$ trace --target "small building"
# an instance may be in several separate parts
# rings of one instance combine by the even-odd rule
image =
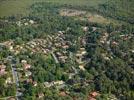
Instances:
[[[61,56],[63,55],[59,52],[57,52],[55,53],[59,56]]]
[[[27,70],[31,68],[31,65],[29,64],[24,64],[23,67],[26,71]]]
[[[32,20],[29,20],[30,25],[31,24],[32,24],[36,23]]]
[[[53,84],[48,82],[44,82],[44,86],[49,88],[49,87],[53,86]]]
[[[85,71],[84,64],[80,64],[79,67],[81,70]]]
[[[37,87],[36,86],[38,85],[36,81],[33,81],[33,86]]]
[[[43,98],[44,97],[44,93],[38,93],[38,95],[37,95],[39,99]]]
[[[6,79],[5,83],[8,84],[12,84],[12,81],[10,77]]]
[[[67,45],[62,46],[63,49],[68,49],[70,47]]]
[[[92,93],[91,91],[90,96],[94,98],[98,96],[99,95],[101,95],[97,92],[95,91],[93,92]]]
[[[28,62],[25,60],[21,60],[21,63],[26,64]]]
[[[15,23],[19,26],[19,27],[23,25],[22,24],[21,21],[19,21]]]
[[[81,28],[84,30],[82,31],[86,32],[90,29],[86,26]]]
[[[26,71],[25,73],[25,77],[26,75],[27,77],[32,75],[32,72],[28,71]]]
[[[131,50],[132,53],[134,53],[134,50]]]
[[[10,47],[9,45],[9,50],[12,51],[14,49],[12,45]]]
[[[113,45],[115,46],[119,44],[115,41],[113,41],[112,44]]]
[[[67,95],[66,92],[62,91],[59,93],[59,96],[66,96]]]
[[[60,85],[64,84],[64,81],[56,81],[52,83],[54,83],[54,85]]]
[[[30,78],[26,80],[26,83],[33,83],[33,82],[32,78]]]
[[[5,72],[6,66],[4,65],[0,65],[0,75],[2,75],[6,74],[6,70]]]
[[[25,26],[29,25],[26,21],[24,24]]]

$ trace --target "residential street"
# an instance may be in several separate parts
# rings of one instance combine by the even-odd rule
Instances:
[[[17,90],[16,93],[16,99],[19,100],[19,98],[18,98],[20,95],[19,90],[18,92],[19,88],[19,80],[17,70],[15,67],[16,66],[16,62],[15,64],[13,60],[14,58],[12,56],[11,64],[12,62],[11,66],[13,78],[14,82],[16,85]]]

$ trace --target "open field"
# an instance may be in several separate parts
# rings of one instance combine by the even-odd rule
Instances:
[[[26,14],[28,13],[28,9],[27,8],[32,4],[36,2],[49,2],[63,4],[67,4],[77,6],[81,5],[82,6],[88,6],[92,7],[92,6],[96,7],[96,6],[105,2],[106,1],[108,0],[8,0],[8,1],[6,0],[2,1],[4,0],[0,0],[1,4],[0,2],[0,17],[12,15],[21,14]]]
[[[101,18],[101,23],[106,22],[106,23],[108,22],[109,24],[109,21],[104,19],[103,16],[107,17],[107,16],[112,18],[113,19],[131,23],[134,23],[133,19],[134,15],[132,12],[134,12],[134,10],[133,6],[134,2],[133,1],[129,1],[129,2],[126,0],[118,1],[114,0],[110,1],[112,0],[0,0],[0,17],[15,15],[28,15],[29,13],[29,9],[30,5],[34,4],[36,2],[48,2],[57,4],[62,5],[66,4],[67,5],[72,5],[74,7],[80,8],[78,7],[85,8],[89,8],[87,9],[93,8],[93,12],[99,12],[99,14],[104,15],[98,19],[98,17],[93,17],[94,19],[92,20],[90,17],[90,20],[94,21],[94,20],[98,22]]]

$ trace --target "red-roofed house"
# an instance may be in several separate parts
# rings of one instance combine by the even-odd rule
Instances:
[[[0,75],[4,75],[6,73],[5,70],[6,66],[4,65],[0,65]]]
[[[27,70],[31,68],[31,65],[29,64],[24,64],[24,66],[23,66],[25,70]]]
[[[90,95],[91,97],[95,97],[99,95],[99,93],[98,93],[94,91],[95,92],[91,92]]]

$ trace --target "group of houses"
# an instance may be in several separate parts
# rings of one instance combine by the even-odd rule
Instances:
[[[21,62],[23,69],[21,70],[25,73],[24,83],[25,81],[26,84],[29,83],[33,84],[33,86],[37,86],[37,82],[32,80],[31,76],[32,74],[31,69],[30,71],[31,67],[31,64],[28,63],[27,60],[21,60]],[[24,76],[22,77],[20,78],[23,78]],[[18,73],[21,74],[23,73]],[[23,80],[24,79],[22,79],[22,80]]]
[[[68,58],[69,58],[69,54],[67,50],[70,46],[72,44],[68,41],[67,41],[65,36],[63,32],[61,31],[60,31],[55,35],[51,35],[53,36],[47,35],[49,36],[44,39],[35,39],[29,42],[25,45],[26,48],[30,50],[34,53],[36,52],[40,52],[46,55],[52,53],[52,57],[53,55],[55,59],[56,58],[59,62],[65,63]]]
[[[54,53],[59,61],[63,63],[64,63],[68,60],[69,56],[69,52],[66,50],[70,48],[69,47],[73,44],[71,42],[67,40],[65,34],[64,36],[64,31],[59,31],[56,36],[52,36],[50,39],[50,40],[53,44],[52,48],[53,46],[52,51],[53,49]]]
[[[27,63],[27,61],[26,60],[22,60],[21,63],[23,67],[24,73],[25,71],[25,76],[28,77],[32,75],[32,73],[29,69],[31,68],[31,65]]]
[[[36,22],[34,20],[30,19],[23,19],[21,20],[16,22],[16,25],[20,27],[22,26],[26,26],[35,24]]]
[[[81,48],[77,51],[76,56],[76,62],[78,63],[79,67],[81,70],[85,70],[84,66],[85,66],[86,61],[87,62],[85,59],[87,52],[85,48],[83,48],[85,47]]]
[[[56,81],[48,82],[44,82],[44,87],[48,88],[54,86],[62,86],[66,83],[64,81],[60,80],[61,81]]]

